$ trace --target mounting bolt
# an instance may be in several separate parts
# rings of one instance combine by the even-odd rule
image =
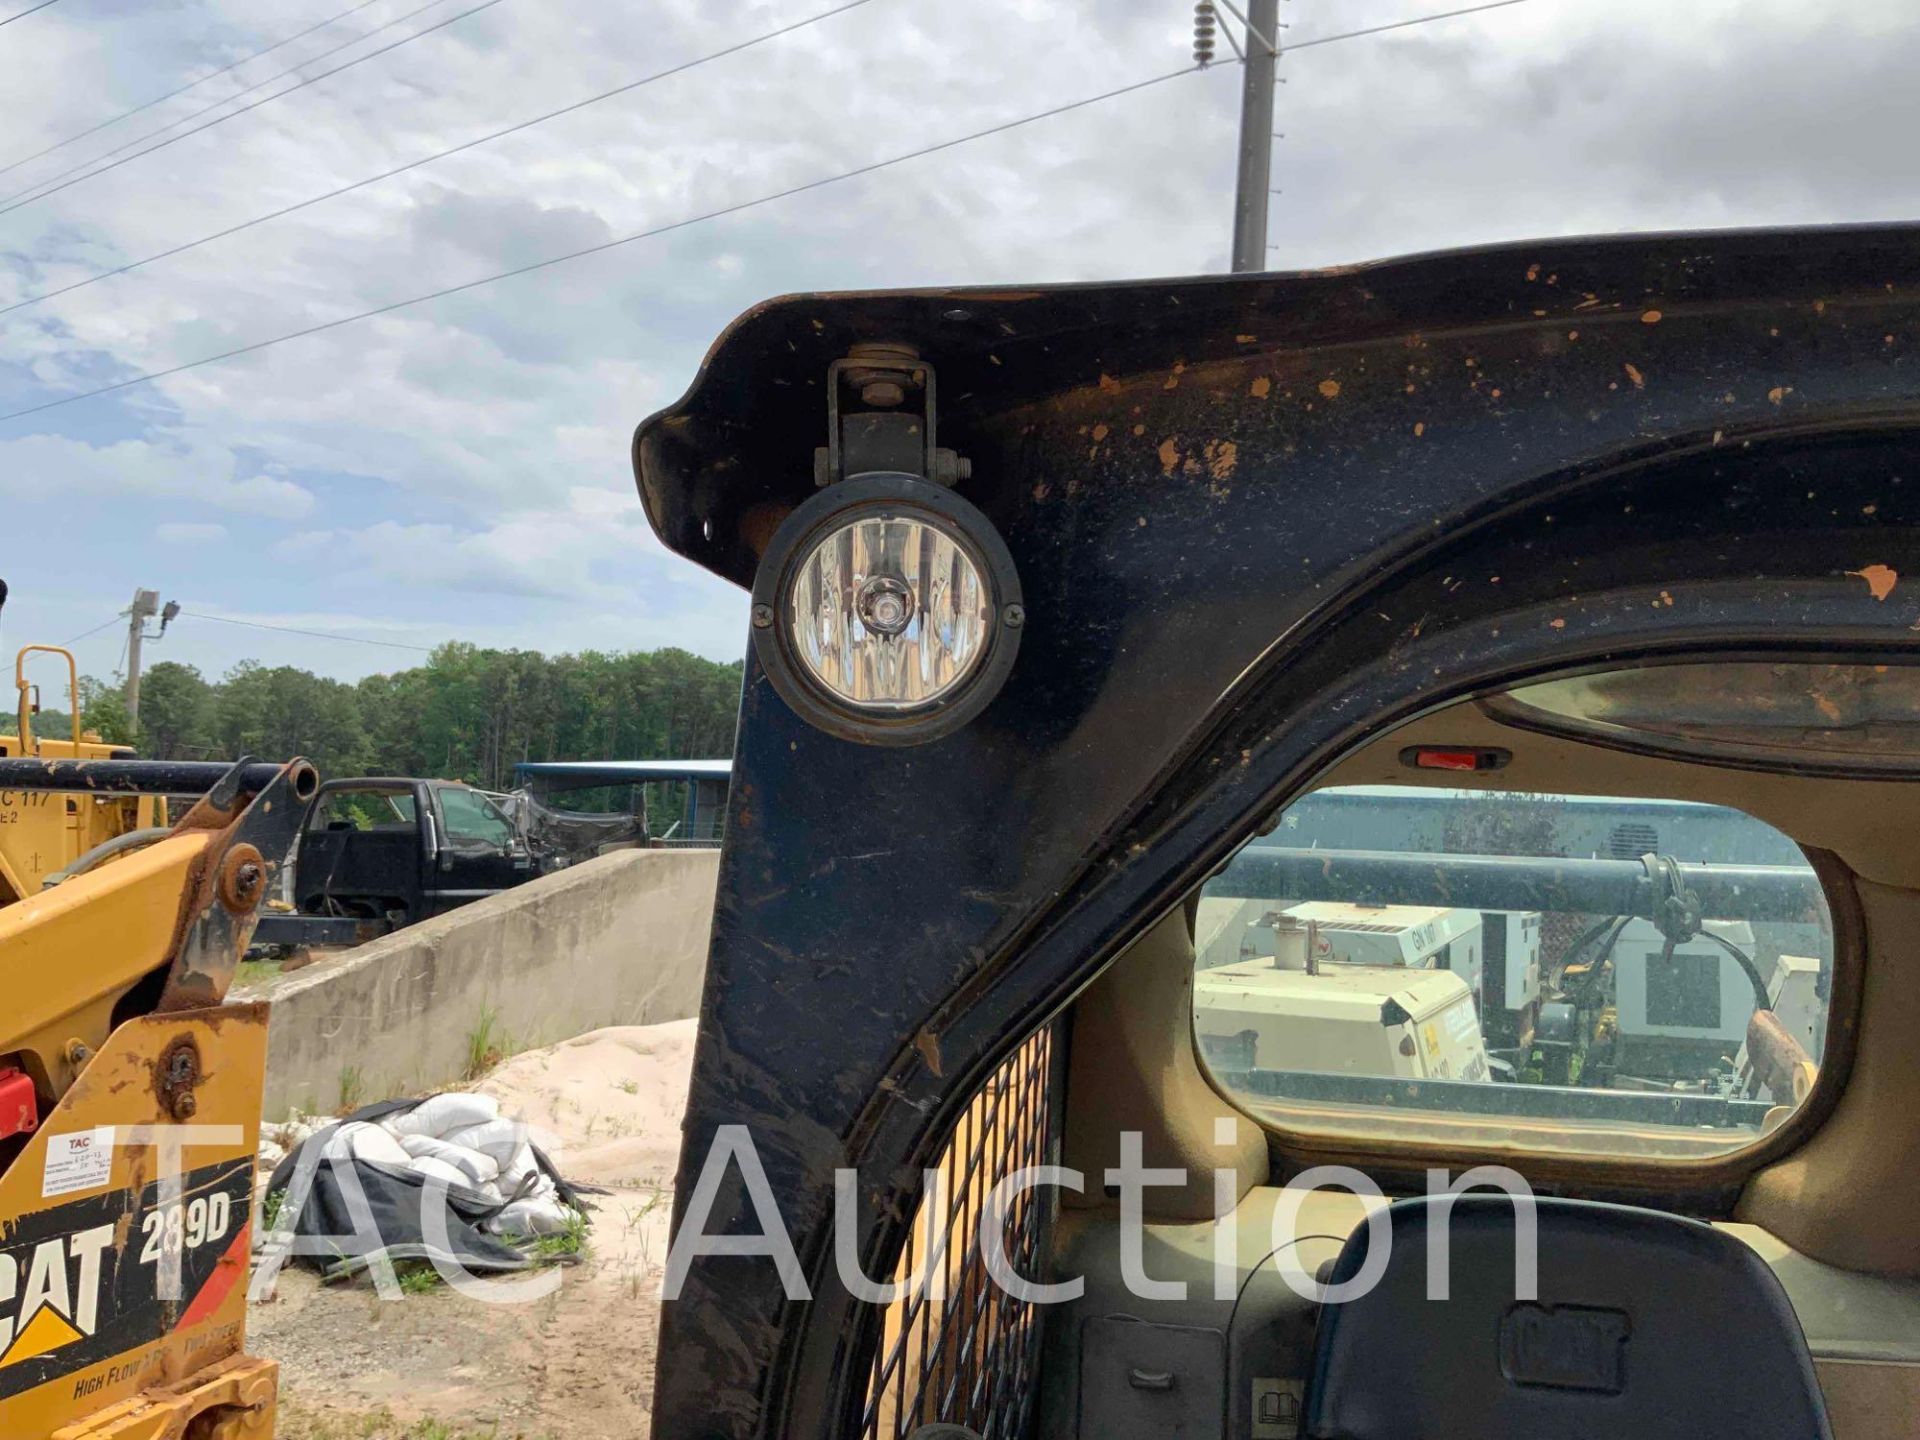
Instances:
[[[178,1093],[172,1100],[171,1109],[176,1119],[185,1120],[191,1118],[197,1111],[197,1099],[191,1090]]]
[[[1019,628],[1024,625],[1025,615],[1024,606],[1017,604],[1013,604],[1005,607],[1002,614],[1003,622],[1008,628]]]
[[[937,483],[950,487],[962,480],[969,479],[972,474],[971,461],[947,447],[936,447],[932,456],[932,474],[928,477]]]
[[[264,893],[269,872],[264,858],[254,846],[241,842],[229,851],[220,868],[218,890],[222,903],[234,914],[245,914],[253,911]]]
[[[771,606],[764,604],[757,604],[752,607],[751,615],[753,627],[763,629],[770,628],[774,621],[774,612]]]

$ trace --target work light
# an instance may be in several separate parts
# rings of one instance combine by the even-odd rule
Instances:
[[[993,697],[1010,666],[1025,619],[1016,575],[1004,543],[980,511],[945,487],[906,474],[864,475],[831,487],[798,508],[778,530],[756,578],[754,616],[756,652],[779,693],[804,718],[830,731],[869,743],[910,744],[930,740],[965,723]]]

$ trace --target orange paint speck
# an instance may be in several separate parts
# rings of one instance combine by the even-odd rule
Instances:
[[[1875,563],[1857,571],[1848,571],[1847,574],[1865,580],[1874,599],[1882,602],[1892,593],[1898,582],[1898,573],[1887,565]]]

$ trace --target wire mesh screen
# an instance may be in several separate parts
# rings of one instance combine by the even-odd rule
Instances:
[[[968,1425],[988,1440],[1021,1440],[1029,1432],[1037,1375],[1041,1320],[1035,1306],[996,1282],[982,1242],[1003,1247],[1008,1270],[1029,1281],[1037,1280],[1051,1224],[1052,1187],[1000,1186],[1014,1172],[1052,1162],[1057,1096],[1054,1032],[1050,1026],[1032,1035],[993,1073],[962,1115],[935,1168],[939,1182],[929,1186],[893,1278],[902,1293],[885,1311],[861,1429],[862,1440],[901,1440],[920,1426],[937,1421]]]

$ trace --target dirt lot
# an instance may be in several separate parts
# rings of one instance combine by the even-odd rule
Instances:
[[[693,1035],[693,1021],[602,1031],[509,1060],[478,1086],[533,1126],[568,1179],[609,1189],[598,1197],[584,1258],[559,1272],[559,1289],[543,1298],[493,1305],[438,1285],[383,1302],[368,1284],[323,1287],[307,1272],[284,1271],[274,1300],[252,1308],[248,1348],[282,1362],[280,1440],[561,1440],[625,1440],[647,1434],[658,1324],[657,1295],[666,1252],[669,1194]]]

